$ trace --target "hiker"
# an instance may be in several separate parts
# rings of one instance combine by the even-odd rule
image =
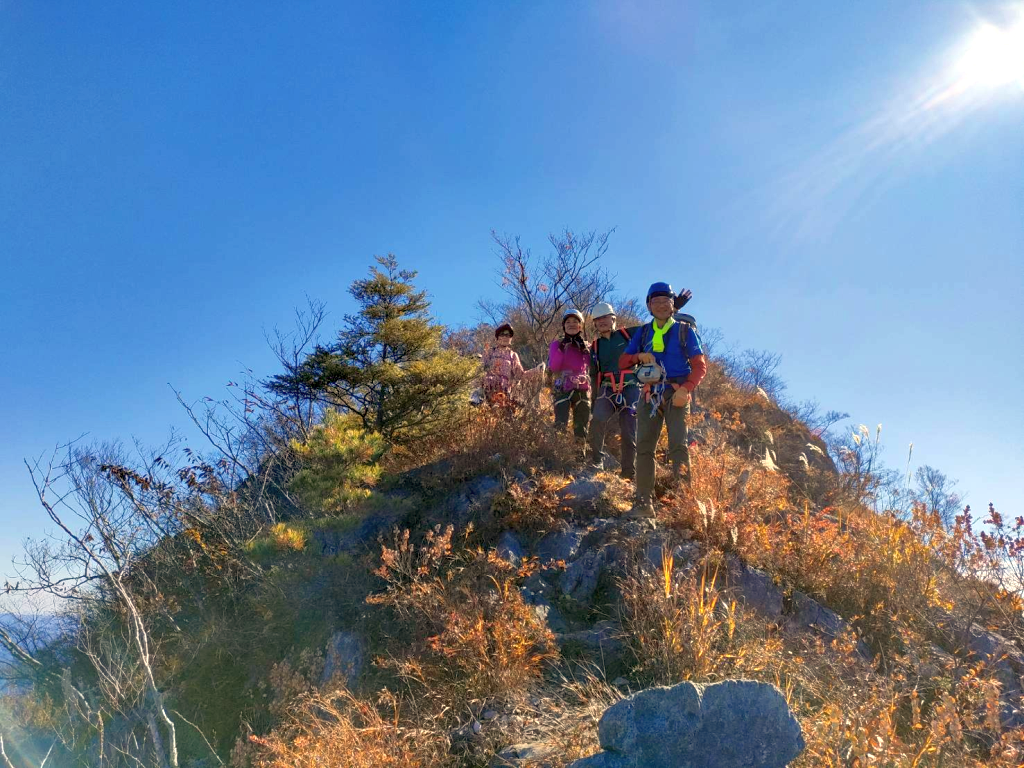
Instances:
[[[590,431],[591,464],[598,469],[604,469],[604,445],[607,428],[613,416],[618,416],[621,437],[620,470],[622,477],[631,480],[635,477],[636,430],[636,409],[640,391],[632,366],[620,369],[619,362],[631,339],[642,327],[617,328],[617,317],[611,304],[602,301],[593,308],[592,315],[597,335],[591,347],[594,378],[594,398]]]
[[[517,404],[514,395],[515,384],[525,373],[518,354],[511,347],[514,331],[510,323],[504,323],[495,330],[496,345],[486,352],[482,361],[484,372],[484,391],[486,402],[491,405],[501,405],[513,407]]]
[[[548,367],[553,380],[553,393],[556,428],[563,429],[568,425],[570,411],[573,418],[573,429],[575,437],[582,441],[586,439],[590,414],[590,353],[584,333],[584,317],[578,310],[569,310],[562,319],[563,337],[550,343]]]
[[[655,281],[649,288],[645,302],[654,319],[632,335],[628,347],[619,360],[620,369],[640,364],[636,371],[637,380],[643,388],[637,411],[637,443],[636,500],[629,514],[633,517],[654,518],[653,497],[655,474],[655,451],[664,423],[668,434],[668,456],[671,463],[673,480],[677,483],[692,481],[686,419],[689,413],[691,394],[706,374],[707,366],[699,337],[690,323],[677,321],[673,316],[678,303],[676,295],[668,283]]]

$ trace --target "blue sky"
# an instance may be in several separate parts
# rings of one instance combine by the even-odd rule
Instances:
[[[335,321],[351,306],[345,289],[379,253],[394,252],[432,294],[440,321],[472,322],[477,298],[495,295],[490,229],[519,233],[538,250],[549,230],[617,228],[610,253],[621,291],[639,295],[657,278],[694,290],[693,313],[738,344],[780,351],[791,395],[850,412],[854,423],[882,424],[888,460],[901,467],[911,440],[915,459],[955,476],[976,510],[993,500],[1004,513],[1022,513],[1024,331],[1024,86],[955,88],[965,43],[983,22],[1005,24],[1018,11],[1005,3],[923,2],[711,2],[54,4],[0,3],[0,564],[45,528],[22,462],[72,438],[159,440],[187,422],[167,384],[191,397],[218,396],[243,367],[273,373],[263,330],[287,325],[306,295],[326,301]]]

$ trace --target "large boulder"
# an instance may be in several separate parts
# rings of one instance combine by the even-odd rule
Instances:
[[[784,768],[803,751],[805,744],[800,727],[778,689],[769,684],[742,680],[732,680],[705,686],[690,683],[647,689],[631,696],[607,709],[599,722],[599,740],[604,752],[571,763],[570,768]]]

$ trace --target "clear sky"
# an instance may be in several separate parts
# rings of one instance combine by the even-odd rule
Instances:
[[[393,251],[431,293],[441,322],[471,322],[478,297],[496,295],[489,230],[519,233],[538,250],[549,230],[617,228],[610,253],[621,291],[640,295],[655,278],[694,290],[693,313],[737,344],[780,351],[791,395],[852,413],[853,423],[882,424],[888,460],[901,467],[911,440],[915,459],[954,476],[976,510],[993,500],[1004,513],[1024,513],[1024,345],[1024,69],[1000,32],[973,43],[985,24],[1012,26],[1020,7],[970,2],[801,2],[259,3],[29,3],[0,1],[0,564],[45,528],[22,462],[78,435],[157,442],[187,422],[167,384],[191,397],[218,396],[243,367],[273,373],[263,330],[286,325],[306,295],[326,301],[335,321],[351,306],[345,289],[380,254]]]

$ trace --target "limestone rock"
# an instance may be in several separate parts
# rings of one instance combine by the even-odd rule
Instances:
[[[578,508],[592,508],[604,495],[608,486],[606,482],[586,476],[575,479],[559,491],[560,498],[566,503]]]
[[[627,659],[628,647],[621,635],[621,628],[615,621],[602,621],[587,629],[555,635],[556,643],[563,652],[570,650],[580,653],[605,670],[606,677],[613,677],[627,670]]]
[[[485,475],[475,478],[449,497],[442,506],[440,522],[453,525],[458,529],[462,529],[472,522],[479,525],[487,520],[490,514],[490,504],[503,488],[503,482],[495,477]]]
[[[850,625],[836,613],[798,590],[794,590],[792,594],[790,614],[786,617],[786,623],[792,628],[810,630],[830,639],[834,639],[845,633],[852,631]],[[857,652],[868,661],[874,657],[864,640],[857,640]]]

